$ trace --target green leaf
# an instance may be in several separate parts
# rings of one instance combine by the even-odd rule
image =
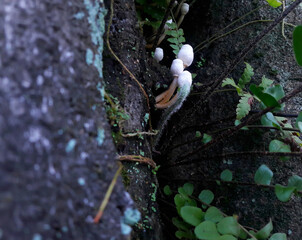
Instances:
[[[236,119],[239,120],[240,120],[245,117],[249,113],[251,109],[251,105],[249,104],[249,100],[252,96],[249,94],[244,94],[240,99],[236,109]]]
[[[238,87],[243,88],[246,86],[244,85],[250,82],[251,78],[254,74],[253,69],[248,63],[244,63],[246,64],[246,67],[243,74],[239,80],[238,85]]]
[[[196,236],[198,239],[211,240],[217,240],[218,236],[219,238],[220,236],[217,230],[216,224],[210,221],[204,221],[197,226],[194,231]]]
[[[256,172],[254,178],[255,183],[260,184],[266,185],[270,185],[272,177],[273,177],[273,172],[264,164],[260,166]]]
[[[299,128],[300,132],[301,130],[299,127],[299,124],[297,123],[301,122],[302,124],[302,111],[301,111],[298,116],[296,120],[296,122],[295,126],[298,128]]]
[[[272,221],[270,220],[271,221],[255,234],[255,237],[260,240],[265,239],[269,237],[271,232],[273,229]]]
[[[275,117],[271,112],[266,113],[265,115],[267,119],[267,120],[271,122],[272,123],[268,125],[270,126],[271,124],[273,127],[277,127],[280,131],[282,129],[279,123]]]
[[[194,190],[194,188],[193,184],[189,183],[185,183],[183,186],[183,188],[188,195],[192,195]]]
[[[214,198],[214,195],[212,191],[208,190],[204,190],[199,194],[198,198],[203,202],[207,204],[211,204]]]
[[[288,186],[293,187],[295,187],[297,191],[302,191],[302,178],[300,176],[294,175],[293,176],[289,178],[288,182]]]
[[[183,29],[179,28],[181,29],[178,29],[178,33],[180,36],[184,35]]]
[[[163,190],[165,195],[170,196],[172,193],[171,189],[169,185],[166,185]]]
[[[262,101],[265,106],[268,107],[278,107],[280,108],[281,106],[274,97],[267,93],[265,93],[263,92],[263,88],[261,87],[256,86],[255,84],[251,84],[250,87],[251,92],[261,101]]]
[[[276,233],[272,235],[269,239],[270,240],[287,240],[286,234],[282,233]]]
[[[178,42],[181,43],[186,41],[184,37],[182,36],[181,35],[178,39]]]
[[[259,86],[260,88],[261,86],[264,90],[273,84],[273,81],[269,79],[264,76],[262,77],[262,81],[260,85]]]
[[[179,187],[178,190],[179,193],[182,197],[184,199],[187,201],[190,200],[190,199],[186,191],[183,187]]]
[[[167,41],[171,43],[173,43],[177,45],[178,43],[177,39],[175,38],[168,38]]]
[[[277,197],[280,201],[285,202],[289,201],[290,198],[292,194],[296,188],[297,187],[289,187],[283,186],[279,184],[276,184],[275,187],[275,193]]]
[[[233,86],[235,89],[236,87],[236,89],[238,93],[242,92],[242,89],[238,86],[236,84],[234,80],[230,78],[225,78],[227,79],[223,80],[222,85],[222,87],[229,85]]]
[[[201,137],[201,132],[200,131],[196,131],[195,136],[197,138]]]
[[[225,234],[230,234],[234,236],[238,237],[240,233],[240,227],[237,221],[234,217],[226,217],[220,221],[217,225],[218,232],[224,235]]]
[[[176,194],[174,198],[174,202],[176,206],[178,213],[180,213],[181,206],[182,207],[185,205],[186,201],[182,195],[180,194]]]
[[[208,208],[205,214],[205,220],[212,221],[212,222],[216,223],[223,219],[224,217],[220,210],[215,207],[211,206],[213,207]]]
[[[220,175],[220,179],[223,181],[232,181],[232,176],[233,178],[232,172],[229,170],[227,169],[223,171]]]
[[[200,208],[196,207],[189,206],[185,206],[181,208],[180,213],[181,216],[184,220],[186,222],[194,226],[195,226],[199,225],[202,221],[204,217],[205,214]]]
[[[193,233],[189,231],[184,232],[184,231],[179,230],[175,232],[175,236],[179,239],[185,238],[186,239],[196,239]]]
[[[176,45],[170,44],[171,48],[175,49],[173,50],[178,50],[179,52],[180,49],[178,45]]]
[[[280,141],[275,139],[276,140],[272,140],[269,145],[269,152],[291,152],[290,146]],[[281,160],[285,161],[289,159],[289,157],[280,157]]]
[[[167,26],[171,29],[176,29],[177,28],[177,24],[173,22],[171,23],[166,23]]]
[[[298,25],[294,30],[293,35],[293,47],[296,60],[299,65],[302,66],[302,25]]]
[[[177,38],[179,36],[178,31],[174,30],[167,30],[165,33],[168,35],[174,37],[172,38]]]
[[[172,218],[172,222],[178,229],[186,231],[191,228],[191,225],[188,224],[178,218],[174,217]]]
[[[220,236],[217,240],[237,240],[237,238],[236,238],[231,235],[222,235],[224,236]]]
[[[203,135],[202,143],[206,144],[207,143],[211,141],[212,139],[212,137],[210,135],[206,134]]]
[[[270,94],[272,96],[278,101],[285,96],[285,93],[282,86],[279,84],[276,85],[271,87],[270,87],[264,90],[264,92]]]
[[[282,1],[280,0],[266,0],[270,6],[274,7],[275,8],[276,8],[282,5]]]

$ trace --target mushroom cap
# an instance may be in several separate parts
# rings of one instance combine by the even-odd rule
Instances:
[[[186,44],[182,46],[177,56],[177,58],[182,60],[185,66],[186,67],[190,66],[192,64],[194,57],[193,49],[190,44]]]
[[[181,13],[182,15],[186,15],[189,11],[189,4],[185,3],[183,3],[181,7]]]
[[[178,86],[180,87],[184,87],[182,86],[187,85],[191,86],[192,84],[192,76],[190,72],[185,70],[184,72],[183,70],[183,72],[179,74],[178,79]]]
[[[167,24],[167,23],[170,24],[173,22],[171,18],[170,20],[167,20],[164,26],[164,28],[165,30],[169,30],[170,28]]]
[[[163,59],[164,53],[162,48],[157,47],[155,50],[154,55],[154,59],[158,62],[159,62]]]
[[[184,64],[182,60],[180,59],[174,59],[171,66],[170,70],[172,74],[174,77],[178,76],[182,71],[183,73],[184,68]]]

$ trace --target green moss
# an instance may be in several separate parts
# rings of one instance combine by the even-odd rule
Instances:
[[[123,168],[121,172],[122,180],[125,187],[131,186],[130,185],[130,179],[128,175],[127,176],[127,171]]]

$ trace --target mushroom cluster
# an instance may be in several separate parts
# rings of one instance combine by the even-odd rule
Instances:
[[[185,100],[189,94],[192,83],[192,76],[190,72],[184,69],[188,67],[192,64],[194,57],[193,48],[188,44],[184,44],[181,48],[175,60],[173,60],[170,70],[174,78],[171,84],[167,90],[156,97],[156,103],[155,107],[159,109],[166,109],[161,118],[159,124],[157,138],[156,136],[154,147],[158,144],[163,130],[167,122],[174,113],[179,110]],[[177,86],[178,88],[175,95],[173,96]]]
[[[175,103],[177,98],[179,97],[178,93],[176,93],[174,97],[171,99],[175,90],[178,86],[180,88],[188,83],[191,87],[192,79],[191,73],[187,72],[189,71],[184,71],[184,69],[191,65],[193,61],[194,57],[193,48],[188,44],[184,44],[181,48],[177,56],[177,59],[173,60],[170,70],[174,78],[172,83],[167,90],[156,97],[156,103],[155,107],[161,109],[167,108],[171,106]],[[186,76],[188,80],[185,80],[184,76]],[[180,84],[180,78],[182,82]],[[182,74],[185,73],[187,74]]]

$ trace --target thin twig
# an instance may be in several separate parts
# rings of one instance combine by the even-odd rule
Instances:
[[[129,137],[134,137],[144,135],[152,136],[157,135],[158,132],[156,131],[152,131],[154,132],[143,132],[127,133],[122,133],[122,136],[126,138]]]
[[[254,38],[252,42],[245,47],[238,56],[234,59],[229,67],[224,71],[207,91],[205,94],[205,98],[202,100],[204,101],[208,99],[212,94],[212,93],[221,83],[237,65],[248,53],[251,49],[255,47],[258,42],[266,35],[278,24],[292,11],[302,2],[302,0],[297,0],[291,4],[280,16],[275,19],[273,23],[262,31],[258,36]]]
[[[219,39],[227,36],[247,26],[255,23],[264,22],[272,22],[272,20],[253,20],[255,21],[251,21],[239,26],[239,27],[236,28],[226,33],[220,35],[215,38],[214,38],[210,41],[206,43],[208,44],[202,47],[197,49],[195,52],[196,53],[200,51],[206,47],[206,46]]]
[[[111,0],[110,13],[109,21],[108,25],[106,41],[108,48],[111,53],[114,57],[120,64],[124,69],[130,76],[138,85],[146,99],[147,104],[148,108],[149,118],[149,125],[151,131],[152,129],[151,121],[150,108],[149,97],[140,83],[136,78],[131,72],[123,63],[114,52],[111,47],[110,44],[109,38],[110,34],[110,28],[112,24],[113,12],[113,8],[114,0]]]
[[[120,164],[118,169],[115,174],[110,184],[103,200],[100,206],[96,216],[95,217],[93,221],[95,222],[93,223],[98,223],[101,218],[106,207],[115,185],[118,177],[120,175],[122,168],[123,168],[121,164]]]
[[[260,6],[250,11],[236,20],[231,22],[231,23],[222,29],[220,30],[215,34],[209,38],[200,43],[196,46],[195,45],[194,50],[198,48],[202,45],[206,43],[208,43],[214,38],[218,35],[219,35],[220,32],[222,32],[228,28],[232,26],[236,23],[243,19],[249,15],[255,12],[256,11],[257,11],[263,7],[267,6],[265,5],[261,6]]]
[[[180,161],[173,164],[166,165],[162,165],[161,169],[167,169],[171,167],[174,167],[183,165],[187,165],[197,163],[204,159],[210,160],[211,159],[219,159],[219,158],[223,159],[227,159],[233,157],[251,156],[260,155],[258,156],[277,157],[302,157],[302,152],[277,152],[257,151],[246,151],[242,152],[236,152],[226,153],[215,155],[203,155],[197,158],[198,159]]]
[[[121,155],[123,156],[119,156],[119,161],[131,161],[143,163],[147,164],[154,168],[156,168],[156,164],[152,159],[145,157],[143,157],[139,155]]]
[[[236,126],[225,131],[209,142],[194,150],[180,157],[179,160],[182,160],[187,158],[188,157],[193,155],[202,150],[204,150],[213,145],[228,137],[230,137],[236,133],[242,128],[249,124],[254,122],[260,118],[260,117],[268,112],[269,112],[275,108],[275,106],[271,107],[269,107],[255,114],[254,114],[246,120],[244,121],[240,124]],[[281,104],[285,102],[296,95],[297,94],[302,91],[302,84],[300,84],[291,92],[280,100],[279,99],[279,104]]]
[[[177,0],[171,0],[167,8],[163,19],[160,25],[160,27],[159,27],[154,41],[153,44],[152,50],[156,50],[155,49],[157,46],[158,41],[162,32],[170,14],[170,9],[172,9],[175,1]]]

